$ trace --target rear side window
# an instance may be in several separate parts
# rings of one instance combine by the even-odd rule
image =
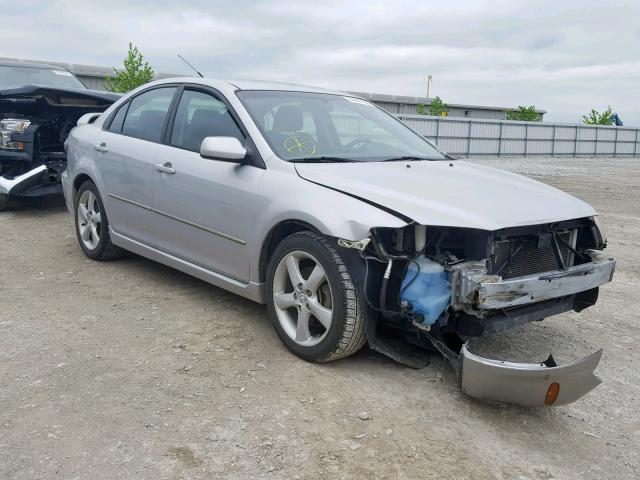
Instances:
[[[219,136],[234,137],[244,143],[244,136],[228,110],[225,104],[214,96],[203,92],[191,90],[184,90],[177,109],[171,136],[171,145],[193,151],[199,152],[203,138],[211,136]]]
[[[129,102],[126,103],[119,107],[118,111],[117,111],[112,120],[108,130],[115,133],[121,133],[124,121],[128,106],[129,106]]]
[[[130,101],[130,106],[123,124],[122,134],[154,142],[160,142],[162,135],[164,123],[177,87],[166,87],[151,90],[137,96]]]

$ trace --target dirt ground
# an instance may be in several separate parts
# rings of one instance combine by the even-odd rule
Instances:
[[[640,159],[503,159],[482,161],[555,185],[595,205],[609,233],[609,252],[619,259],[615,281],[601,289],[601,302],[580,314],[568,313],[472,345],[478,350],[514,360],[543,360],[551,350],[559,363],[578,359],[602,347],[605,353],[597,371],[605,383],[574,405],[545,410],[485,405],[462,395],[450,370],[438,356],[423,370],[410,370],[366,349],[352,358],[317,366],[297,359],[284,348],[266,318],[265,308],[156,263],[134,256],[101,264],[86,259],[77,244],[71,218],[60,199],[19,202],[12,212],[0,213],[0,478],[5,479],[338,479],[637,479],[640,475],[639,299],[640,277]]]

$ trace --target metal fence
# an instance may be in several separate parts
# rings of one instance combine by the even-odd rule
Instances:
[[[640,155],[640,128],[540,122],[528,122],[497,120],[491,120],[399,114],[399,118],[416,131],[435,143],[443,150],[456,156],[610,156],[636,157]]]

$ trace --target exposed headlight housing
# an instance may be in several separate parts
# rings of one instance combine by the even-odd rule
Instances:
[[[14,133],[23,133],[27,127],[32,123],[28,120],[22,119],[14,119],[8,118],[0,120],[0,149],[9,150],[23,150],[24,146],[23,142],[12,141],[10,136]]]

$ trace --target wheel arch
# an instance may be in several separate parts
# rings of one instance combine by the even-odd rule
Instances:
[[[279,243],[287,237],[295,233],[303,231],[310,231],[316,233],[322,233],[318,228],[307,222],[296,219],[288,219],[279,222],[269,230],[262,243],[260,250],[259,262],[258,266],[259,270],[259,282],[265,282],[267,267],[272,254],[275,250]]]
[[[73,195],[72,199],[75,203],[75,198],[78,190],[82,184],[83,184],[87,181],[90,181],[96,184],[95,180],[91,176],[84,172],[82,172],[75,176],[73,180],[72,187],[73,185],[72,191],[72,195]]]

